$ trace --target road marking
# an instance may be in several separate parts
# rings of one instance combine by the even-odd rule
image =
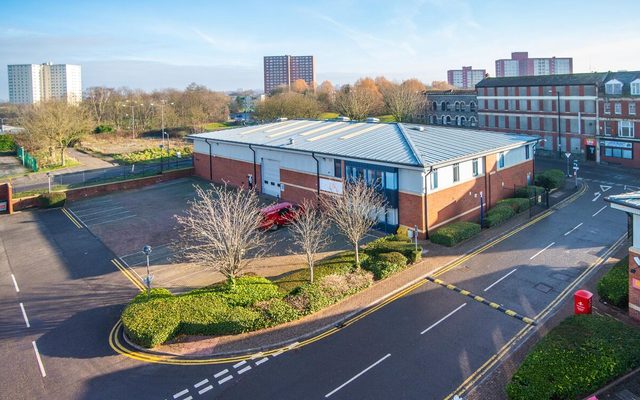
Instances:
[[[195,388],[197,388],[209,382],[208,378],[203,380],[195,384],[194,385]]]
[[[16,292],[20,292],[16,279],[14,275],[15,274],[11,274],[11,275],[14,285]]]
[[[272,357],[276,357],[284,352],[284,349],[281,349],[279,350],[273,354],[272,353]]]
[[[506,278],[517,270],[517,268],[514,269],[499,279],[483,290],[485,292],[489,290],[494,286]]]
[[[600,185],[601,190],[603,193],[611,189],[612,186],[604,185]]]
[[[88,216],[93,215],[105,213],[109,213],[115,210],[120,209],[126,210],[124,207],[120,206],[116,206],[112,208],[104,208],[98,211],[91,212],[87,213],[79,212],[76,209],[76,213],[75,215],[79,217],[84,218]],[[68,209],[68,211],[73,211],[70,209]]]
[[[212,385],[208,385],[208,386],[198,391],[198,394],[201,395],[214,388],[213,387]]]
[[[181,400],[191,400],[194,398],[191,396],[189,396],[183,399]]]
[[[595,196],[592,200],[592,202],[594,202],[598,200],[601,195],[601,193],[599,192],[595,192],[594,196]]]
[[[458,307],[433,324],[423,331],[422,330],[421,335],[426,333],[451,316],[465,306],[468,303],[464,303]]]
[[[67,208],[68,213],[73,216],[75,220],[77,220],[82,226],[86,228],[87,227],[85,223],[72,211],[74,210],[68,209]]]
[[[91,224],[93,226],[102,225],[102,224],[114,222],[124,220],[130,218],[136,217],[136,215],[132,215],[124,217],[101,222],[97,223]]]
[[[579,224],[569,231],[564,234],[564,236],[567,236],[577,229],[584,224],[582,223]]]
[[[237,369],[238,368],[247,363],[246,361],[243,361],[239,362],[233,365],[233,367]]]
[[[219,372],[214,375],[214,378],[217,378],[229,372],[229,370],[227,369],[225,369]]]
[[[140,282],[135,279],[135,277],[128,272],[125,267],[121,266],[117,260],[115,259],[111,259],[112,263],[124,274],[126,278],[130,280],[131,283],[135,286],[141,291],[145,291],[146,287]]]
[[[392,355],[389,353],[356,375],[338,387],[324,396],[326,399],[359,377]]]
[[[231,375],[228,376],[218,381],[218,385],[219,383],[220,385],[232,379],[234,377]]]
[[[530,260],[534,259],[536,257],[546,250],[551,247],[556,243],[554,242],[553,242],[547,246],[531,257],[530,256]]]
[[[597,216],[597,215],[608,207],[609,206],[604,205],[606,206],[604,206],[591,216],[593,217]]]
[[[262,358],[262,359],[255,362],[256,365],[262,365],[260,364],[267,362],[269,360],[266,356],[265,358]]]
[[[288,349],[291,350],[298,346],[299,344],[299,342],[295,341],[297,342],[295,342],[288,346]]]
[[[252,368],[249,364],[248,366],[238,371],[238,374],[243,374],[243,373],[248,371],[252,369]]]
[[[116,218],[120,218],[123,215],[127,214],[131,214],[129,210],[124,209],[124,211],[120,211],[111,213],[108,215],[103,215],[93,216],[89,218],[84,218],[83,216],[83,221],[86,223],[90,223],[90,221],[100,220],[106,218],[114,217],[119,216]]]
[[[77,228],[82,229],[82,225],[74,219],[71,215],[65,208],[61,208],[61,210],[67,217]]]
[[[27,328],[30,328],[30,324],[24,307],[23,303],[19,303],[25,323]]]
[[[173,395],[174,400],[175,399],[184,395],[188,393],[190,391],[187,389],[185,389]]]
[[[39,367],[42,377],[46,377],[46,374],[43,363],[41,358],[35,341],[32,341],[32,343],[35,353],[36,357]]]

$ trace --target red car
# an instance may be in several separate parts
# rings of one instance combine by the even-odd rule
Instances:
[[[261,209],[261,213],[263,216],[263,220],[260,226],[261,229],[270,230],[276,230],[290,222],[294,218],[299,207],[289,202],[280,202]]]

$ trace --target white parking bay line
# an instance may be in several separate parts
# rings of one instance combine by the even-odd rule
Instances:
[[[109,223],[126,219],[136,217],[136,215],[132,215],[128,216],[111,220],[104,221],[102,222],[89,224],[92,226],[103,225],[101,224]]]
[[[42,377],[46,377],[46,374],[43,363],[41,358],[36,344],[35,341],[32,341],[32,343],[35,353],[36,357],[39,367]]]
[[[208,378],[203,380],[195,384],[194,385],[195,388],[197,388],[209,382]]]
[[[30,328],[30,324],[24,307],[23,303],[19,303],[22,313],[27,328]]]
[[[218,381],[218,385],[219,383],[220,385],[232,379],[234,377],[231,375],[228,376]]]
[[[468,303],[464,303],[452,311],[436,322],[423,331],[422,330],[421,335],[426,333],[448,318],[455,313],[465,306]]]
[[[229,372],[229,370],[227,369],[225,369],[219,372],[214,375],[214,378],[217,378]]]
[[[530,260],[534,259],[536,257],[546,250],[551,247],[556,243],[554,242],[553,242],[535,254],[531,257],[530,256]]]
[[[232,366],[237,369],[238,368],[242,366],[248,362],[245,361],[241,361],[237,363]]]
[[[347,385],[368,371],[386,359],[392,355],[389,353],[374,363],[369,366],[359,373],[341,385],[332,391],[325,395],[325,398],[327,398],[334,394]]]
[[[597,216],[597,215],[608,207],[609,206],[604,205],[606,206],[604,206],[591,216],[593,217]]]
[[[198,391],[198,394],[201,395],[207,392],[212,389],[213,389],[213,387],[212,385],[208,385],[208,386]]]
[[[266,356],[265,358],[263,358],[255,362],[256,365],[262,365],[260,364],[267,362],[269,360]]]
[[[176,399],[188,393],[190,391],[187,389],[185,389],[173,395],[173,398]]]
[[[486,288],[485,287],[484,292],[488,291],[489,290],[494,286],[506,278],[517,270],[517,268],[514,269],[499,279]]]
[[[582,223],[579,224],[569,231],[564,234],[564,236],[567,236],[577,229],[584,224]]]
[[[252,369],[253,368],[249,365],[244,368],[238,371],[238,374],[243,374],[243,373],[248,371]]]
[[[14,285],[16,292],[20,292],[16,279],[14,275],[15,274],[11,274],[11,275]]]
[[[94,216],[87,218],[83,216],[81,217],[85,222],[89,223],[89,221],[99,220],[116,216],[121,216],[126,214],[130,214],[129,210],[123,209],[123,211],[119,211],[111,213],[107,215],[102,215]]]

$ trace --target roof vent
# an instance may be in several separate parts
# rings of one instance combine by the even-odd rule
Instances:
[[[369,123],[379,123],[381,119],[373,117],[368,117],[367,119],[366,117],[366,122]]]
[[[293,145],[295,142],[294,138],[289,138],[288,140],[288,144],[291,145]]]
[[[416,126],[411,128],[414,130],[416,130],[422,132],[426,129],[422,126]]]
[[[349,117],[344,116],[340,116],[336,118],[336,121],[347,122],[351,120]]]
[[[289,119],[285,117],[279,117],[281,118],[277,118],[276,121],[279,122],[287,121]]]

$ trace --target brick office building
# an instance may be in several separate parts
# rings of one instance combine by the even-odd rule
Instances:
[[[425,92],[426,100],[425,104],[424,123],[432,125],[445,125],[467,127],[478,127],[477,98],[475,88],[474,90],[428,90]]]
[[[315,199],[319,194],[341,194],[345,180],[361,179],[379,186],[387,201],[386,209],[380,216],[380,223],[391,233],[400,225],[418,228],[423,238],[434,228],[459,219],[471,220],[479,218],[481,198],[486,210],[499,200],[512,194],[514,185],[523,185],[532,179],[533,168],[532,147],[537,138],[484,132],[467,129],[410,126],[398,123],[386,124],[301,120],[294,120],[214,132],[190,135],[194,142],[194,160],[196,175],[215,182],[225,181],[236,186],[252,186],[262,193],[298,203],[306,198]]]

